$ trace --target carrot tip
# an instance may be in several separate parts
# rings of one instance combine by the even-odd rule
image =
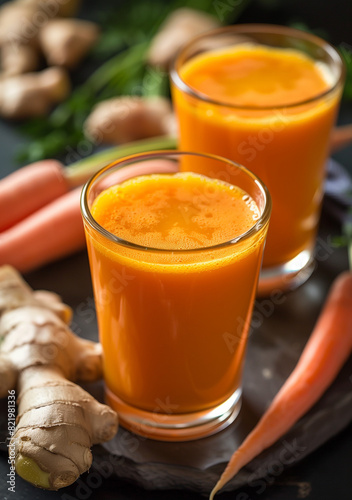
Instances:
[[[209,497],[209,500],[214,500],[214,498],[216,494],[221,488],[220,482],[219,480],[212,490]]]

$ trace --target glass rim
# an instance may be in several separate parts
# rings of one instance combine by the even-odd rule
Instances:
[[[180,90],[192,97],[212,105],[224,107],[235,110],[244,111],[265,111],[282,109],[287,108],[291,109],[316,102],[334,92],[344,82],[346,70],[345,64],[337,49],[331,44],[322,38],[310,33],[294,28],[278,25],[255,23],[249,24],[240,24],[233,26],[227,26],[210,30],[195,37],[180,48],[173,59],[170,69],[170,78],[173,84]],[[177,67],[179,60],[190,47],[199,41],[214,36],[220,36],[223,34],[262,34],[287,35],[293,38],[312,42],[318,47],[322,48],[331,58],[336,63],[340,65],[340,73],[335,83],[326,90],[308,99],[289,104],[280,105],[260,106],[237,105],[214,99],[188,85],[181,77]]]
[[[268,189],[261,179],[248,169],[241,165],[225,158],[217,155],[188,151],[167,150],[158,150],[130,155],[110,163],[94,174],[83,186],[81,193],[80,201],[81,213],[86,223],[100,234],[115,244],[121,245],[128,248],[148,253],[153,252],[169,254],[190,254],[213,250],[222,249],[239,243],[248,239],[253,235],[261,231],[269,221],[271,213],[272,205],[271,196]],[[218,161],[222,162],[237,168],[240,172],[251,178],[254,183],[260,191],[264,200],[264,207],[260,216],[248,230],[229,240],[213,245],[191,249],[178,249],[147,247],[121,238],[108,231],[95,220],[90,210],[88,203],[88,197],[90,190],[98,179],[110,170],[116,171],[114,167],[121,168],[132,165],[138,161],[175,157],[187,155]],[[141,174],[134,177],[145,175]]]

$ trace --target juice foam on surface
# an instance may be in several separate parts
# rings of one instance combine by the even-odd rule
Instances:
[[[330,87],[331,83],[327,77],[325,68],[317,64],[309,57],[297,51],[289,49],[268,48],[251,44],[239,44],[234,47],[216,50],[194,57],[180,69],[181,78],[197,92],[213,100],[235,106],[262,107],[291,105],[306,101],[327,91]]]
[[[156,174],[134,178],[105,190],[95,201],[91,210],[93,216],[98,223],[112,234],[122,239],[145,247],[172,250],[190,250],[224,243],[237,237],[249,230],[260,216],[256,203],[241,188],[197,174],[185,172],[176,174]]]

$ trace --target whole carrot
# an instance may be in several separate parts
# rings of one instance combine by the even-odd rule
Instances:
[[[286,433],[318,400],[332,382],[351,353],[352,347],[352,272],[344,272],[334,282],[320,317],[311,335],[295,368],[282,387],[263,416],[241,445],[232,456],[225,470],[210,495],[210,500],[213,500],[215,494],[244,466],[265,449],[269,447]]]
[[[11,265],[21,272],[26,272],[70,254],[85,247],[85,239],[80,208],[80,199],[81,187],[78,187],[53,201],[18,223],[0,234],[0,265],[6,264]],[[132,175],[140,175],[159,172],[174,172],[178,169],[173,163],[165,160],[161,162],[143,162],[117,170],[114,174],[114,182],[122,182]]]
[[[62,164],[55,160],[44,160],[21,168],[4,178],[0,182],[0,232],[7,229],[25,218],[50,202],[64,194],[68,191],[68,184],[64,177],[64,169]]]
[[[7,264],[11,265],[21,272],[25,272],[84,248],[85,240],[82,220],[80,210],[80,196],[81,188],[76,188],[48,204],[14,226],[0,234],[0,265]]]

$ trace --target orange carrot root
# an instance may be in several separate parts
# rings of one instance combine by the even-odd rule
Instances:
[[[46,160],[34,163],[20,169],[4,178],[0,182],[0,232],[5,230],[17,223],[68,191],[68,185],[64,178],[64,172],[62,164],[55,160]]]
[[[239,448],[233,454],[226,468],[210,495],[210,500],[213,500],[215,494],[231,479],[236,475],[239,470],[265,449],[269,447],[286,433],[319,399],[335,378],[352,351],[352,272],[344,272],[334,282],[322,312],[295,368],[274,399],[270,406]]]
[[[330,155],[348,146],[352,143],[352,124],[341,126],[333,128],[330,140]]]
[[[11,265],[21,272],[26,272],[74,252],[84,248],[85,240],[82,220],[80,210],[80,196],[81,188],[77,188],[55,200],[4,232],[0,233],[0,265],[7,264]]]

